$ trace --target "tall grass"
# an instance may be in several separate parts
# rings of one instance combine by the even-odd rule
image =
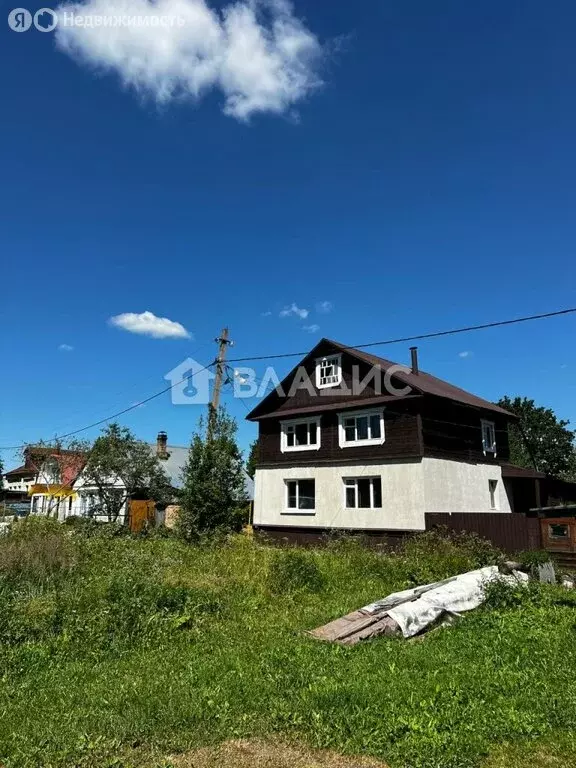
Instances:
[[[571,597],[556,587],[528,589],[525,595],[492,594],[490,606],[468,615],[459,625],[432,633],[419,642],[382,638],[349,649],[308,639],[304,631],[418,581],[431,581],[499,559],[499,552],[475,539],[428,536],[410,542],[398,553],[380,553],[364,549],[355,541],[343,541],[319,550],[277,550],[238,536],[218,545],[189,546],[179,541],[83,535],[66,527],[20,527],[15,537],[0,539],[0,562],[13,564],[0,569],[0,762],[6,766],[167,766],[167,754],[233,738],[277,734],[306,741],[312,746],[381,757],[393,768],[475,768],[505,743],[521,744],[550,742],[555,733],[576,726],[575,642],[576,615]],[[25,568],[14,559],[15,546],[22,555]]]

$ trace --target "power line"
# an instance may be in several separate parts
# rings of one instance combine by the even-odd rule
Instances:
[[[530,321],[544,319],[576,313],[576,307],[547,313],[537,314],[509,320],[499,321],[477,325],[398,338],[340,347],[344,350],[351,350],[442,337],[464,333],[473,331],[512,325]],[[191,378],[189,375],[147,398],[103,419],[65,434],[57,436],[52,439],[59,440],[64,439],[105,423],[157,398],[174,387]],[[231,359],[226,363],[234,363],[295,357],[301,357],[308,354],[309,350],[305,351],[267,355],[261,355]],[[14,446],[0,447],[0,450],[15,450],[22,448],[24,444]],[[219,360],[216,359],[196,372],[199,373],[216,364]]]
[[[216,359],[191,375],[184,377],[158,392],[120,411],[88,425],[62,435],[57,435],[51,440],[58,441],[71,437],[94,427],[99,426],[135,409],[151,401],[186,381],[190,380],[192,376],[202,372],[216,363]],[[0,447],[0,450],[16,450],[26,446],[24,444],[13,446]]]
[[[348,346],[341,346],[341,349],[350,350],[366,348],[441,337],[474,331],[517,324],[525,322],[576,313],[576,308],[569,308],[553,312],[533,315],[514,319],[494,322],[448,330],[391,339]],[[310,350],[306,351],[238,358],[228,360],[229,363],[234,363],[295,357],[301,357],[308,354]]]

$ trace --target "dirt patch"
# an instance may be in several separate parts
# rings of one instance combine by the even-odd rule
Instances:
[[[223,743],[215,747],[208,747],[195,750],[170,758],[170,763],[176,768],[387,768],[386,764],[370,758],[344,756],[331,751],[315,750],[284,743],[255,740],[236,740]]]

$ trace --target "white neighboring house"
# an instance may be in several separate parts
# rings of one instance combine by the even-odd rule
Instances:
[[[31,514],[50,516],[62,521],[71,516],[92,518],[100,522],[107,522],[109,517],[101,512],[98,500],[98,489],[87,481],[84,471],[85,455],[68,451],[62,451],[45,456],[40,466],[36,482],[32,487]],[[168,445],[166,432],[159,432],[156,443],[149,445],[151,453],[156,455],[172,488],[176,490],[182,487],[182,472],[188,457],[189,448],[185,447]],[[124,483],[119,478],[110,478],[109,489],[116,489],[120,496],[126,496]],[[129,509],[129,500],[125,499],[117,522],[123,523],[127,522]],[[253,490],[252,481],[246,475],[246,487],[249,498],[253,498]]]
[[[27,494],[31,486],[36,482],[37,472],[33,469],[28,468],[24,465],[4,474],[2,482],[3,489],[12,493],[16,493],[24,495]]]
[[[77,495],[73,487],[76,480],[85,462],[85,456],[82,452],[31,447],[29,450],[38,469],[35,482],[29,489],[31,500],[30,514],[35,515],[53,517],[61,521],[73,514],[77,500]]]
[[[319,537],[331,531],[360,531],[382,536],[425,530],[427,514],[512,512],[510,488],[504,470],[509,461],[508,424],[517,418],[498,406],[420,370],[415,347],[411,367],[397,365],[389,361],[323,338],[288,376],[246,417],[259,424],[258,461],[255,479],[254,528],[273,537],[295,539]]]
[[[97,487],[90,483],[84,470],[87,455],[69,451],[58,451],[45,456],[40,466],[36,484],[32,486],[31,514],[55,517],[61,522],[70,516],[92,518],[100,522],[107,522],[108,518],[99,503]],[[167,436],[165,432],[159,432],[156,444],[150,445],[150,452],[156,454],[173,489],[181,486],[180,476],[188,455],[188,448],[167,445]],[[126,496],[126,487],[120,478],[110,477],[108,484],[108,491],[114,489],[124,501],[116,522],[123,523],[127,522],[129,510],[129,500]]]

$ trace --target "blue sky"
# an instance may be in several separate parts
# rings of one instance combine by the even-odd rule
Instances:
[[[353,344],[576,306],[576,98],[575,5],[569,2],[404,2],[267,4],[267,13],[230,19],[224,2],[202,8],[201,29],[194,27],[200,0],[161,0],[162,13],[186,12],[183,29],[62,29],[44,34],[33,28],[19,35],[2,25],[0,48],[3,110],[0,128],[0,250],[3,267],[0,422],[0,445],[11,445],[73,430],[150,395],[165,386],[164,375],[189,355],[206,364],[215,356],[214,337],[228,324],[237,356],[309,349],[322,335]],[[506,393],[531,396],[576,423],[575,316],[427,342],[420,345],[421,367],[492,400]],[[171,443],[186,444],[202,409],[198,406],[175,406],[167,394],[121,419],[145,440],[165,428]],[[152,338],[110,325],[110,317],[146,311],[182,324],[189,338]],[[254,426],[243,422],[245,406],[226,395],[224,400],[239,420],[243,446],[256,434]],[[408,344],[380,349],[391,360],[408,361]],[[87,12],[104,13],[115,7],[111,0],[89,0]],[[256,67],[250,68],[251,51],[266,40]],[[146,10],[147,0],[126,0],[136,14]],[[309,315],[279,315],[293,303]],[[261,29],[276,21],[275,38],[265,38]],[[198,72],[198,50],[210,70]],[[284,374],[295,361],[287,359],[277,370]],[[329,301],[331,311],[317,312],[320,303]]]

